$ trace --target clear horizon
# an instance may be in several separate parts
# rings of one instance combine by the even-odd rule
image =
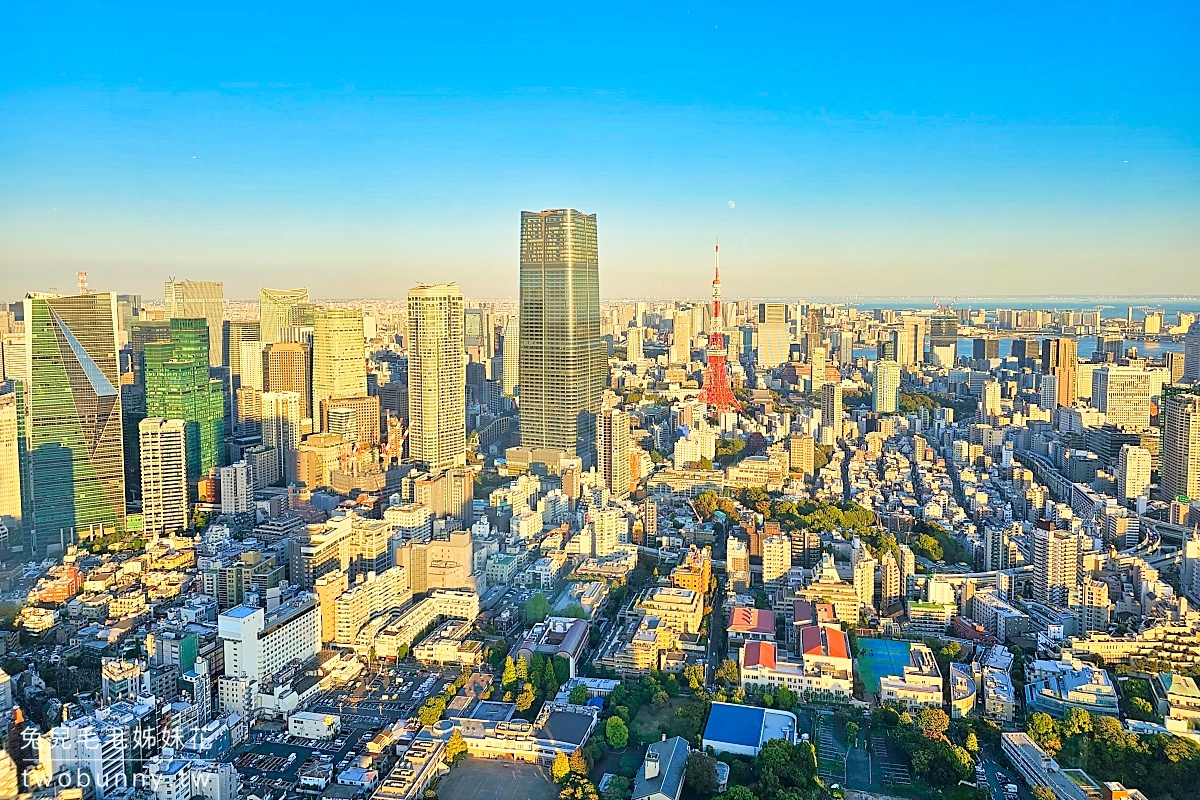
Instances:
[[[972,9],[946,3],[917,11],[880,4],[853,10],[788,6],[740,8],[703,4],[654,7],[562,7],[554,15],[477,5],[446,13],[369,4],[331,13],[317,5],[166,7],[15,7],[0,40],[0,298],[74,284],[75,270],[88,269],[94,287],[157,297],[166,277],[222,280],[230,297],[252,297],[259,286],[306,285],[319,297],[399,296],[421,280],[456,281],[471,298],[515,296],[520,211],[567,206],[598,215],[602,294],[607,298],[705,296],[716,234],[722,238],[722,279],[728,297],[976,296],[1078,294],[1085,287],[1105,295],[1200,294],[1200,49],[1194,47],[1200,12],[1195,6],[1134,8],[1114,3]]]

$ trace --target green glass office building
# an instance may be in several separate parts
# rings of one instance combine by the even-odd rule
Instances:
[[[223,381],[209,376],[210,336],[205,319],[174,318],[170,322],[169,341],[146,343],[142,356],[142,373],[145,384],[145,403],[147,416],[187,421],[187,452],[189,485],[194,488],[197,481],[224,463],[225,398]]]
[[[31,554],[43,556],[48,549],[89,537],[125,531],[125,496],[122,441],[122,413],[119,390],[116,298],[111,292],[74,296],[31,294],[23,300],[27,339],[29,467],[33,523],[28,539]]]

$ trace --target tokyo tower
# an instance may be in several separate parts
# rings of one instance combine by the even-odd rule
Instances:
[[[723,322],[722,313],[721,286],[719,274],[719,240],[715,246],[714,267],[714,277],[712,285],[711,329],[708,338],[706,351],[707,365],[704,374],[702,391],[699,396],[700,400],[708,405],[711,412],[715,415],[732,410],[741,411],[741,406],[732,392],[729,368],[727,361],[728,348],[725,334],[721,329]]]

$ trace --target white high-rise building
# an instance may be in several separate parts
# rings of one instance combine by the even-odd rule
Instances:
[[[873,409],[876,413],[887,414],[897,413],[898,408],[901,377],[901,371],[900,364],[894,361],[881,359],[876,361],[873,385]]]
[[[810,355],[810,364],[811,370],[810,381],[811,391],[813,395],[821,396],[822,389],[825,384],[825,376],[827,357],[827,351],[825,347],[821,346],[817,346],[812,348]]]
[[[408,339],[409,411],[411,422],[408,442],[410,458],[432,472],[462,466],[466,463],[465,408],[466,358],[464,340],[464,303],[462,293],[457,284],[427,285],[422,284],[410,290],[407,297]]]
[[[746,542],[731,535],[726,538],[726,571],[733,589],[737,591],[746,590],[750,588],[751,576],[749,550]]]
[[[18,423],[16,393],[0,394],[0,523],[9,527],[11,531],[22,518],[21,485],[21,466],[19,456]]]
[[[1140,368],[1117,366],[1106,366],[1094,370],[1092,378],[1092,404],[1104,414],[1108,424],[1141,428],[1149,427],[1151,417],[1151,373]]]
[[[762,542],[763,574],[764,583],[771,584],[787,573],[791,567],[791,545],[790,538],[785,534],[767,536]]]
[[[644,359],[644,334],[642,327],[634,326],[626,330],[627,356],[626,360],[630,362],[636,362]]]
[[[901,590],[901,577],[899,564],[891,551],[886,551],[880,561],[881,571],[881,586],[880,609],[885,612],[900,601],[902,597]]]
[[[305,662],[320,651],[321,622],[317,595],[303,592],[268,612],[264,608],[241,605],[221,614],[218,619],[218,635],[223,640],[225,677],[231,680],[229,685],[222,679],[220,690],[223,711],[244,709],[245,687],[256,683],[260,685],[292,661]]]
[[[253,483],[248,464],[243,460],[230,465],[219,468],[219,479],[222,514],[248,513],[252,507]]]
[[[262,401],[262,444],[273,449],[273,455],[278,468],[278,474],[284,476],[285,483],[292,484],[297,480],[297,464],[296,455],[301,439],[301,396],[294,392],[266,392],[261,395]]]
[[[1078,538],[1069,531],[1053,529],[1053,523],[1043,522],[1036,527],[1033,534],[1034,600],[1066,608],[1071,592],[1078,586]]]
[[[186,421],[149,418],[139,423],[139,438],[144,532],[149,535],[165,535],[185,530],[188,526],[187,436]]]
[[[835,440],[840,437],[842,430],[843,406],[843,391],[841,385],[836,383],[827,383],[821,387],[821,426],[823,430],[830,430]],[[824,435],[821,442],[824,443]]]
[[[1184,367],[1183,382],[1188,383],[1200,383],[1200,321],[1196,321],[1190,325],[1185,336],[1184,349]]]
[[[853,563],[853,584],[856,595],[864,608],[868,608],[874,606],[875,590],[875,573],[878,562],[872,557],[864,553]]]
[[[999,417],[1001,410],[1001,388],[999,382],[994,379],[990,379],[984,382],[981,400],[981,409],[984,419]]]
[[[1124,444],[1119,453],[1117,476],[1117,492],[1119,501],[1127,505],[1133,503],[1138,498],[1146,494],[1150,484],[1152,467],[1152,457],[1149,451],[1137,445]]]
[[[508,318],[505,326],[503,338],[502,367],[502,392],[507,397],[516,397],[519,389],[520,353],[520,347],[519,318],[514,314]]]
[[[209,362],[212,367],[222,367],[223,305],[223,286],[221,282],[170,279],[164,283],[165,307],[165,316],[167,320],[178,318],[187,319],[204,319],[207,323],[209,339]]]
[[[256,340],[252,341],[242,341],[238,343],[240,358],[241,380],[240,387],[245,388],[251,388],[261,392],[264,387],[263,364],[263,352],[264,346],[263,342]]]

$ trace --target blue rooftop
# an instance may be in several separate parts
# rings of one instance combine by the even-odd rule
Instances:
[[[245,619],[261,609],[244,605],[240,605],[226,612],[225,611],[225,616],[239,619]]]
[[[760,746],[760,739],[764,723],[765,709],[754,707],[715,702],[711,704],[710,713],[704,734],[705,739],[756,748]]]

